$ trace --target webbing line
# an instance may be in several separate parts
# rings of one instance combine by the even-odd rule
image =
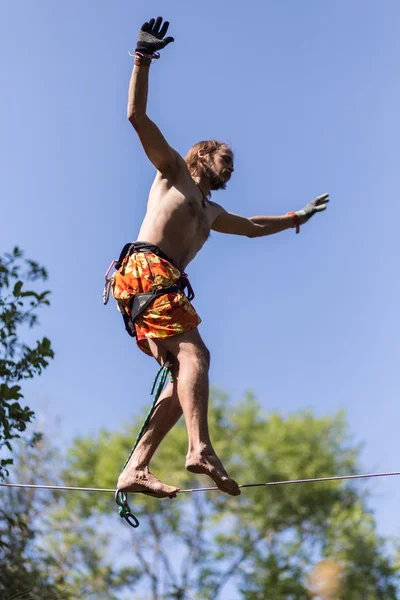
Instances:
[[[399,476],[400,472],[381,472],[383,473],[361,474],[326,477],[291,480],[285,480],[261,483],[245,484],[240,484],[238,488],[262,487],[306,483],[359,479],[394,476]],[[23,484],[15,483],[4,483],[0,482],[0,487],[12,487],[38,489],[50,489],[64,491],[81,491],[107,493],[115,493],[115,489],[97,488],[74,487],[68,486],[46,485]],[[177,493],[188,493],[220,490],[217,486],[212,487],[207,487],[178,490]],[[144,492],[128,492],[131,493],[146,493]]]

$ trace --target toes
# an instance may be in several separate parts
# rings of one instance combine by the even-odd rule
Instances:
[[[236,481],[232,479],[228,478],[226,479],[224,478],[220,483],[218,486],[221,490],[233,496],[239,496],[241,493],[240,489]]]
[[[210,461],[205,461],[197,463],[190,463],[187,459],[186,464],[186,469],[197,474],[201,474],[208,475],[214,482],[220,490],[233,496],[239,496],[241,493],[240,489],[236,481],[230,478],[219,460],[217,465]]]
[[[165,485],[154,477],[147,478],[139,478],[133,481],[129,481],[119,478],[117,486],[118,489],[127,493],[142,493],[149,496],[159,498],[168,498],[166,497],[174,498],[179,490],[179,488]]]
[[[175,498],[179,489],[174,487],[168,486],[160,486],[159,490],[163,497]]]
[[[171,491],[166,491],[165,493],[166,497],[175,498],[177,495],[177,491],[179,490],[175,490],[175,489]]]

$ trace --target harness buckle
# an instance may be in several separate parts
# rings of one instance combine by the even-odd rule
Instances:
[[[114,267],[117,262],[116,260],[113,260],[110,265],[105,275],[105,284],[103,290],[103,304],[105,305],[108,303],[109,299],[112,278],[109,277],[111,271]]]

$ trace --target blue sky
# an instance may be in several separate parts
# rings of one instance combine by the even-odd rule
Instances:
[[[42,313],[40,335],[46,334],[53,342],[57,357],[43,376],[25,384],[26,400],[40,415],[61,419],[60,440],[95,431],[101,426],[117,428],[150,401],[149,392],[156,364],[140,353],[125,332],[113,303],[102,307],[103,274],[124,243],[136,238],[154,173],[126,119],[126,99],[132,61],[128,53],[144,20],[160,14],[171,21],[170,33],[176,40],[152,67],[148,111],[172,145],[183,154],[199,139],[219,138],[231,141],[236,157],[235,172],[227,190],[213,197],[229,210],[249,216],[282,214],[300,208],[319,193],[330,192],[329,211],[314,218],[297,237],[291,230],[269,238],[251,239],[214,234],[188,270],[196,293],[195,306],[202,318],[201,333],[212,354],[211,381],[239,400],[244,390],[252,389],[265,408],[286,413],[309,407],[319,415],[345,408],[355,440],[365,442],[363,456],[364,470],[400,470],[399,407],[398,234],[398,191],[400,82],[398,78],[400,5],[396,0],[331,2],[314,0],[204,2],[158,1],[143,3],[93,1],[41,0],[37,2],[2,2],[0,25],[0,63],[3,89],[0,97],[1,225],[0,252],[8,251],[16,244],[49,269],[53,305]],[[399,535],[400,478],[371,482],[381,532]]]

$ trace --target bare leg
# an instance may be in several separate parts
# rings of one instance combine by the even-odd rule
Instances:
[[[119,490],[127,492],[144,492],[157,497],[175,497],[179,488],[166,485],[157,479],[149,470],[149,464],[154,453],[165,436],[176,423],[182,415],[182,409],[178,399],[176,381],[169,383],[161,395],[152,415],[149,425],[139,442],[127,465],[118,480],[117,486]],[[155,349],[151,348],[157,360],[163,363]],[[171,370],[176,374],[176,367]]]
[[[162,340],[163,347],[167,349],[177,359],[179,367],[177,382],[177,390],[179,401],[182,407],[188,432],[189,444],[188,453],[186,459],[186,468],[191,472],[209,475],[222,491],[235,496],[241,494],[237,483],[229,477],[220,460],[215,453],[210,440],[208,425],[208,405],[209,385],[208,381],[209,359],[209,353],[196,329],[189,332]]]

